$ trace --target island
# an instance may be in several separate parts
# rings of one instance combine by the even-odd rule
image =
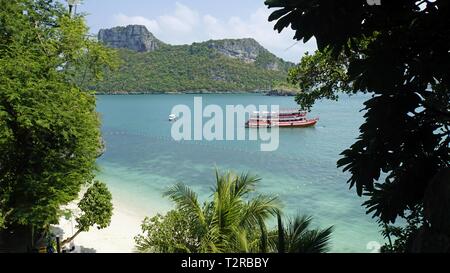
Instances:
[[[296,65],[280,58],[271,53],[252,38],[236,39],[212,40],[185,45],[170,45],[159,40],[143,25],[131,25],[124,27],[118,27],[100,30],[98,34],[98,40],[109,47],[117,49],[121,62],[120,69],[106,74],[103,80],[86,87],[98,94],[145,94],[176,93],[241,93],[245,92],[270,94],[272,95],[285,92],[292,94],[292,90],[276,87],[274,83],[286,81],[288,70]]]

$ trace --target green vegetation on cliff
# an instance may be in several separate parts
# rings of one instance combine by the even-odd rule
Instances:
[[[240,56],[233,56],[211,45],[212,42],[234,41],[238,43],[243,41],[247,43],[249,39],[235,40],[211,41],[203,43],[195,43],[191,45],[172,46],[166,45],[157,50],[149,52],[138,52],[125,49],[118,49],[122,62],[121,68],[113,73],[106,73],[104,80],[87,87],[100,93],[135,93],[146,92],[153,93],[194,91],[199,92],[242,91],[255,91],[270,90],[274,81],[286,81],[288,68],[293,65],[278,58],[252,40],[259,47],[257,53],[250,56],[254,59],[244,59]],[[249,47],[243,47],[244,54]]]

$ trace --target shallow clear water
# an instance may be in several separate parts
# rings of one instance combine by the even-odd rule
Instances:
[[[336,230],[333,236],[333,252],[368,252],[367,244],[372,241],[382,242],[377,225],[365,212],[361,204],[365,200],[356,196],[355,190],[349,190],[346,182],[349,176],[336,167],[339,154],[353,143],[358,135],[358,129],[363,121],[361,110],[364,102],[368,97],[364,95],[342,98],[339,102],[323,101],[316,104],[310,116],[320,116],[320,121],[315,128],[301,129],[280,129],[280,146],[276,152],[260,152],[260,143],[249,141],[218,141],[212,142],[202,141],[192,142],[188,141],[176,142],[171,138],[171,124],[167,120],[173,106],[180,104],[192,106],[196,95],[144,95],[140,96],[98,96],[98,110],[102,115],[104,137],[107,145],[107,152],[99,161],[101,171],[99,178],[108,183],[116,198],[134,208],[150,215],[157,212],[163,212],[171,208],[171,204],[162,197],[162,192],[168,187],[181,181],[189,185],[199,193],[202,198],[207,198],[214,183],[214,171],[216,167],[222,170],[248,171],[259,176],[263,179],[258,191],[263,193],[278,194],[283,202],[286,214],[293,215],[297,212],[314,216],[315,224],[322,227],[334,225]],[[204,105],[210,104],[227,105],[279,105],[283,108],[296,106],[292,97],[272,97],[247,95],[202,95]]]

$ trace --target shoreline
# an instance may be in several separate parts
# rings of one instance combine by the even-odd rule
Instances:
[[[154,92],[150,91],[146,92],[144,91],[140,91],[142,92],[95,92],[95,95],[99,96],[104,95],[132,95],[130,96],[137,95],[194,95],[227,94],[258,94],[265,95],[269,94],[269,92],[255,91],[254,92],[250,91],[219,91],[215,92],[211,91],[189,91],[183,92],[185,91],[173,92]]]
[[[153,216],[126,205],[122,202],[113,199],[114,210],[110,226],[107,228],[99,230],[95,227],[91,227],[89,232],[83,232],[77,236],[73,242],[76,248],[76,253],[135,253],[134,237],[141,233],[141,224],[145,217],[149,216]],[[71,236],[77,231],[75,217],[68,220],[63,217],[60,220],[59,225],[53,227],[58,234],[63,236],[63,240]],[[75,202],[67,206],[68,209],[76,211],[78,210]]]
[[[214,94],[220,95],[224,95],[228,94],[233,95],[259,95],[275,97],[282,97],[289,96],[293,97],[296,95],[287,93],[275,91],[220,91],[214,92],[206,91],[208,92],[196,91],[188,91],[184,92],[95,92],[95,96],[126,96],[149,95],[216,95]]]

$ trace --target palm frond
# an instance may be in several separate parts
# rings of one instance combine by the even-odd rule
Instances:
[[[235,228],[239,227],[240,220],[242,212],[241,206],[234,201],[232,202],[223,201],[220,195],[216,194],[214,204],[214,211],[211,222],[210,227],[217,229],[219,233],[226,237],[232,237]]]
[[[303,244],[304,235],[308,232],[311,225],[312,219],[310,216],[303,216],[297,215],[294,219],[289,221],[285,236],[287,239],[287,248],[289,253],[297,253]]]
[[[236,197],[243,197],[248,194],[255,191],[256,186],[261,180],[261,178],[257,176],[253,176],[248,173],[242,173],[241,175],[237,176],[234,183],[234,187],[233,192]]]
[[[202,244],[201,248],[203,253],[225,253],[226,251],[229,247],[229,242],[231,241],[231,237],[230,236],[223,233],[221,231],[216,225],[211,225],[208,229],[208,230],[207,234],[203,237]]]
[[[334,227],[330,227],[328,228],[323,230],[315,229],[317,230],[312,230],[306,233],[303,239],[303,253],[324,253],[329,252],[331,247],[330,242],[332,233],[334,229]]]
[[[249,227],[253,226],[258,225],[260,219],[267,220],[271,216],[275,216],[279,211],[281,207],[281,203],[278,197],[273,195],[259,195],[254,198],[248,202],[244,208],[244,212],[241,219],[241,225]]]
[[[260,253],[267,253],[268,251],[268,235],[267,228],[265,224],[265,220],[264,219],[260,217],[258,220],[258,224],[260,229],[261,234],[260,247]]]
[[[230,250],[234,253],[250,253],[251,251],[251,246],[249,241],[248,240],[248,234],[246,230],[242,229],[238,229],[236,228],[234,232],[235,234],[235,238],[236,242],[231,244],[231,248]]]
[[[284,234],[285,240],[286,248],[289,253],[322,253],[330,251],[330,242],[332,233],[334,229],[333,226],[323,230],[310,228],[312,221],[312,217],[308,216],[301,216],[297,215],[294,219],[289,221],[288,226],[285,230]]]
[[[250,246],[248,241],[247,234],[246,233],[242,233],[238,235],[238,244],[239,248],[238,252],[241,253],[250,253]]]
[[[281,214],[279,211],[277,214],[278,236],[278,243],[277,247],[278,253],[283,254],[285,253],[286,249],[286,244],[285,246],[286,240],[285,231],[282,219]]]
[[[191,217],[198,220],[201,225],[206,225],[205,217],[198,201],[198,197],[196,193],[187,186],[181,183],[179,183],[168,189],[164,194],[164,197],[169,197],[179,208],[187,213]]]

